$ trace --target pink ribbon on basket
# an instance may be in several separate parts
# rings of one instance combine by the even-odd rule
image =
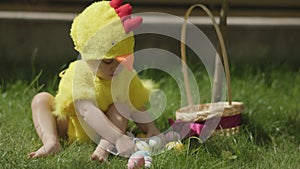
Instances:
[[[202,130],[205,126],[204,124],[189,122],[183,122],[179,120],[174,121],[173,119],[168,119],[169,122],[174,131],[180,133],[181,137],[185,137],[198,136],[200,135]]]
[[[173,130],[179,133],[180,133],[181,137],[199,136],[206,125],[204,123],[207,121],[200,122],[202,123],[192,122],[185,122],[178,120],[174,121],[173,119],[169,119],[169,122],[172,126]],[[222,117],[219,122],[216,129],[218,130],[221,129],[227,129],[236,127],[241,125],[241,118],[242,118],[241,114],[239,114],[235,115],[226,117]],[[214,120],[214,118],[210,119],[208,120]]]

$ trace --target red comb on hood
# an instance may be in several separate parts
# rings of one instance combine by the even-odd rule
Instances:
[[[140,26],[142,22],[142,18],[140,17],[131,18],[132,11],[132,7],[131,5],[127,3],[128,4],[121,5],[123,1],[124,0],[111,0],[110,2],[110,6],[114,8],[116,12],[122,20],[124,29],[126,33],[128,33],[136,29]]]
[[[120,5],[121,7],[121,5],[123,1],[124,0],[114,0],[110,1],[110,6],[114,8],[118,8]]]

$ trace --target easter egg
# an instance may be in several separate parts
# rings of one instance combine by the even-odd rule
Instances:
[[[138,155],[133,155],[129,158],[127,166],[128,166],[128,169],[133,169],[140,168],[144,167],[145,163],[145,160],[143,155],[136,154]]]
[[[152,149],[157,150],[161,148],[163,143],[162,139],[159,137],[156,136],[149,138],[149,142],[148,140],[149,145]]]
[[[182,151],[183,149],[183,144],[182,143],[177,141],[175,141],[167,143],[165,147],[166,147],[167,150],[169,150],[173,149],[177,151]]]
[[[150,156],[150,153],[147,151],[138,151],[133,154],[134,155],[141,155],[145,157],[146,156]]]
[[[144,151],[138,151],[136,152],[129,158],[127,166],[128,166],[128,169],[132,169],[147,167],[145,168],[150,168],[152,163],[152,159],[149,153],[150,152]],[[144,162],[143,166],[141,167],[142,162]],[[143,160],[140,158],[143,157]],[[139,166],[137,165],[138,163],[139,165]]]
[[[143,133],[139,133],[139,135],[138,133],[136,137],[139,138],[147,138],[147,135]]]
[[[150,168],[152,163],[152,160],[151,156],[144,156],[145,163],[145,167],[148,168]]]
[[[138,141],[135,143],[137,148],[140,150],[144,151],[148,151],[149,153],[150,149],[150,146],[144,141]]]

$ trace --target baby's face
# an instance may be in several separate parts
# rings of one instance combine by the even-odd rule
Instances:
[[[118,67],[120,63],[117,60],[113,59],[104,59],[100,61],[88,61],[88,63],[92,70],[99,78],[107,80],[111,80],[113,77],[118,75],[123,68],[121,64],[120,67]]]

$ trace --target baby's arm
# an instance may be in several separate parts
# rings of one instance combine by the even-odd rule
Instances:
[[[151,122],[147,123],[136,123],[140,129],[147,133],[147,137],[156,136],[160,134],[162,133],[157,129],[157,128],[154,123],[155,122]]]
[[[156,136],[154,135],[159,135],[161,133],[157,128],[154,122],[153,123],[154,119],[150,116],[149,111],[148,113],[144,107],[142,108],[141,108],[139,112],[134,112],[131,117],[133,121],[135,121],[139,128],[145,132],[147,133],[147,137]]]
[[[122,131],[115,126],[98,107],[90,100],[81,100],[75,102],[75,107],[78,113],[88,125],[94,129],[99,135],[107,140],[112,143],[115,144],[119,154],[127,157],[131,155],[134,151],[135,146],[130,138],[122,133]]]

